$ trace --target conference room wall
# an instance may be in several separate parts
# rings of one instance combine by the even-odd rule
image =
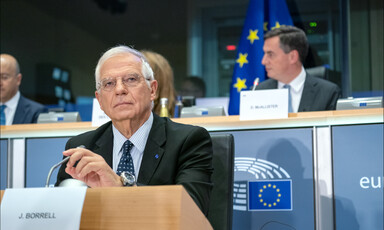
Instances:
[[[156,34],[161,31],[153,31],[148,27],[156,27],[156,25],[143,26],[139,24],[130,29],[125,27],[128,23],[123,21],[119,25],[119,19],[127,21],[127,19],[104,12],[100,9],[93,9],[97,6],[93,3],[84,2],[90,9],[82,8],[81,17],[85,17],[95,10],[100,12],[96,16],[104,15],[105,19],[112,18],[114,23],[110,25],[101,24],[98,30],[106,34],[102,36],[72,21],[80,13],[75,13],[73,9],[66,4],[77,6],[81,2],[55,1],[30,1],[22,0],[12,1],[6,0],[1,2],[0,13],[1,20],[0,46],[1,53],[8,53],[13,55],[18,59],[23,77],[20,89],[23,94],[32,99],[36,99],[36,85],[42,83],[37,81],[38,77],[36,70],[37,64],[46,63],[69,70],[71,81],[71,88],[74,98],[81,96],[94,97],[95,87],[94,69],[101,54],[109,48],[120,44],[132,46],[137,49],[148,49],[160,53],[168,59],[173,69],[175,77],[175,84],[181,84],[182,79],[186,74],[186,31],[178,31],[182,38],[173,39],[157,38]],[[121,34],[132,34],[128,36],[116,36],[108,35],[111,28]],[[146,37],[136,35],[140,27],[146,31]],[[180,18],[173,25],[182,23],[185,30],[186,18]],[[53,7],[52,11],[45,9],[39,3],[48,7]],[[97,19],[90,18],[91,23]],[[135,23],[134,19],[129,22]],[[44,104],[44,101],[39,101]]]
[[[72,88],[74,96],[94,96],[93,70],[100,54],[108,48],[117,44],[133,45],[139,49],[151,49],[164,55],[170,62],[174,69],[176,87],[188,74],[195,74],[203,77],[209,85],[208,96],[217,97],[220,90],[228,91],[230,78],[232,73],[230,69],[226,71],[228,79],[222,79],[219,69],[212,69],[221,65],[225,67],[235,64],[235,53],[229,58],[220,59],[218,55],[220,46],[217,45],[217,29],[233,26],[229,22],[235,21],[240,29],[245,16],[248,0],[239,1],[227,0],[223,1],[207,0],[172,1],[172,7],[167,7],[159,1],[129,2],[125,15],[132,16],[128,19],[124,16],[99,9],[95,1],[4,0],[0,2],[1,19],[0,48],[2,52],[14,54],[19,60],[24,76],[21,91],[33,99],[36,92],[36,64],[49,62],[70,70],[72,79]],[[315,46],[320,39],[328,48],[320,53],[333,60],[330,65],[331,69],[338,71],[343,75],[343,92],[349,97],[355,91],[382,93],[383,81],[383,2],[379,0],[360,1],[356,0],[323,1],[317,0],[287,0],[292,15],[297,22],[321,19],[326,21],[327,33],[323,36],[311,36],[310,40]],[[206,46],[216,48],[212,56],[203,55]],[[232,34],[235,46],[239,38]],[[203,34],[207,31],[214,36],[208,37]],[[82,25],[79,21],[89,22]],[[225,11],[230,13],[218,14]]]

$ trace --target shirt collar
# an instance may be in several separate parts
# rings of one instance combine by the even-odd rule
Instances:
[[[291,90],[294,90],[296,92],[303,88],[306,77],[306,73],[304,67],[302,67],[301,71],[297,77],[292,80],[289,84],[291,86]],[[281,89],[286,84],[279,81],[278,84],[278,88]]]
[[[146,122],[132,135],[129,139],[134,146],[141,152],[143,152],[149,135],[149,133],[153,123],[153,116],[152,111],[150,115],[150,116]],[[114,145],[118,146],[118,150],[119,148],[120,150],[124,143],[127,139],[119,132],[113,124],[112,125],[113,132],[114,138]]]
[[[20,93],[18,90],[17,92],[11,99],[6,102],[1,104],[1,105],[4,104],[8,107],[7,108],[11,109],[12,110],[16,110],[17,105],[20,98]]]

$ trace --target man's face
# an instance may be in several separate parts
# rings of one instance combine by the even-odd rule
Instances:
[[[286,54],[280,47],[280,38],[276,36],[268,39],[264,41],[263,52],[264,50],[264,55],[262,60],[262,64],[265,66],[267,73],[268,77],[269,77],[282,82],[285,82],[284,79],[286,76],[290,63],[289,53]]]
[[[19,86],[21,82],[21,74],[17,74],[15,64],[12,59],[6,56],[1,56],[0,60],[1,64],[0,69],[0,101],[4,103],[11,99],[17,92],[19,88]]]
[[[141,66],[142,66],[141,59],[131,54],[122,54],[111,58],[104,62],[100,69],[100,81],[107,79],[111,79],[116,80],[116,86],[109,91],[102,88],[95,92],[96,97],[98,100],[102,110],[110,117],[112,121],[137,120],[147,120],[152,109],[152,101],[155,99],[157,87],[157,81],[153,80],[150,84],[150,88],[142,75]],[[133,75],[140,76],[136,86],[130,86],[123,84],[122,79],[129,75]]]

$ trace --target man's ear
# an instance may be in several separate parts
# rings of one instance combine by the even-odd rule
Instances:
[[[16,79],[17,77],[17,82],[18,86],[20,86],[22,78],[22,74],[20,72],[18,75],[17,73]]]
[[[297,50],[292,50],[289,54],[289,59],[292,65],[293,64],[301,61],[300,60],[299,54]]]
[[[101,97],[98,91],[96,89],[95,94],[95,96],[99,103],[100,107],[100,109],[104,111],[102,107],[101,98]]]
[[[156,99],[157,95],[156,93],[158,88],[158,84],[157,80],[153,80],[153,82],[152,80],[150,84],[151,90],[151,100],[154,101]]]

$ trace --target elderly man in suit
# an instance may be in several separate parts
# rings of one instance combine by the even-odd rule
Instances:
[[[1,54],[0,57],[1,66],[0,71],[0,76],[1,80],[0,87],[0,124],[3,125],[21,124],[28,123],[37,123],[38,115],[46,110],[44,106],[38,103],[28,99],[21,95],[19,91],[19,87],[21,83],[22,77],[20,70],[19,65],[16,59],[12,56],[8,54]]]
[[[311,76],[307,73],[303,67],[303,63],[308,53],[308,42],[305,34],[301,29],[291,26],[282,26],[266,33],[264,37],[265,40],[263,48],[264,52],[262,63],[265,67],[269,79],[259,84],[258,89],[274,89],[289,88],[290,98],[289,112],[315,111],[330,110],[335,110],[337,101],[340,96],[340,90],[337,85],[326,80]]]
[[[94,130],[72,138],[67,142],[63,156],[71,156],[67,164],[61,167],[58,174],[56,185],[58,185],[64,180],[71,177],[83,181],[90,187],[130,186],[135,178],[137,178],[137,184],[148,185],[165,185],[178,184],[183,185],[203,213],[207,214],[211,189],[212,159],[212,142],[209,134],[204,128],[172,122],[169,118],[162,118],[151,112],[158,84],[153,75],[151,68],[142,54],[138,51],[125,46],[118,46],[109,50],[100,58],[95,71],[96,85],[97,90],[95,94],[102,110],[110,117],[111,121]],[[82,144],[83,148],[75,148]]]

